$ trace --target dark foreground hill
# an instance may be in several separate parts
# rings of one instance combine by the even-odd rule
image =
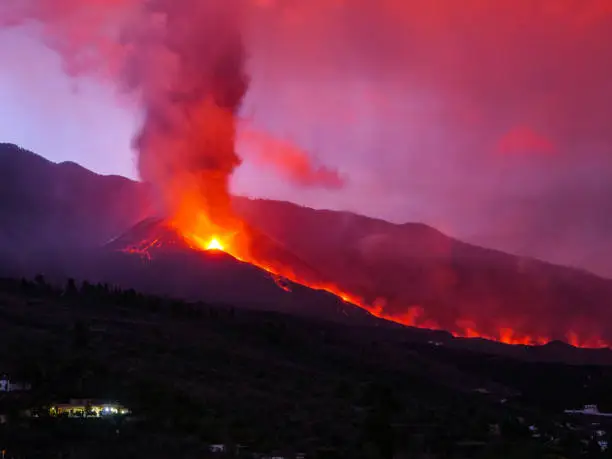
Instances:
[[[32,383],[32,392],[19,397],[22,409],[73,398],[118,399],[134,411],[133,421],[118,426],[66,420],[24,419],[16,423],[9,411],[8,424],[0,425],[0,444],[18,457],[57,457],[63,454],[75,458],[122,457],[207,457],[206,444],[245,444],[248,452],[291,457],[302,451],[309,457],[392,458],[401,452],[415,458],[507,458],[544,457],[546,453],[574,459],[586,452],[590,430],[569,430],[564,425],[563,408],[598,402],[602,410],[612,406],[609,390],[612,368],[524,362],[510,358],[494,357],[430,344],[406,341],[402,330],[345,325],[275,313],[244,310],[199,303],[193,304],[144,296],[133,291],[115,291],[100,285],[68,283],[66,290],[53,289],[40,278],[35,282],[0,280],[0,327],[3,331],[0,361],[3,371]],[[543,436],[535,439],[527,426],[536,425]],[[6,412],[7,397],[0,397],[0,411]]]
[[[235,209],[253,227],[291,251],[294,256],[347,291],[383,305],[386,314],[420,326],[434,326],[465,335],[473,335],[473,330],[493,338],[520,341],[525,338],[568,341],[585,346],[612,342],[612,310],[608,307],[612,297],[612,281],[581,271],[514,256],[460,242],[422,224],[399,225],[344,212],[319,211],[287,203],[235,198]],[[145,186],[119,177],[102,177],[73,164],[53,164],[33,154],[7,144],[0,146],[0,189],[2,196],[0,211],[0,267],[6,274],[36,271],[42,265],[50,275],[75,254],[82,256],[83,249],[97,248],[152,214]],[[165,280],[157,278],[155,293],[184,294],[185,285],[198,283],[198,265]],[[119,265],[115,267],[102,263],[106,272],[122,271],[126,258],[111,256]],[[146,287],[135,271],[129,281],[140,288]],[[277,300],[258,296],[258,300],[271,304]],[[94,272],[96,279],[105,278],[98,272]],[[77,278],[80,273],[64,272]]]

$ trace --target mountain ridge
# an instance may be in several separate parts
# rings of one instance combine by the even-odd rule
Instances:
[[[352,211],[310,207],[302,204],[287,201],[238,195],[233,195],[234,202],[247,201],[253,203],[261,202],[274,205],[289,206],[300,209],[317,212],[339,214],[372,221],[380,224],[391,225],[401,228],[420,229],[433,234],[437,234],[445,238],[452,239],[461,243],[481,250],[485,250],[508,256],[515,257],[528,262],[540,263],[553,267],[559,267],[607,280],[612,279],[584,268],[552,262],[538,257],[520,255],[494,248],[463,241],[436,228],[426,223],[406,221],[401,223],[390,222],[381,218],[364,215]],[[70,168],[93,177],[101,179],[115,180],[132,186],[136,189],[147,187],[140,182],[118,174],[101,174],[93,171],[73,161],[54,162],[38,154],[12,143],[0,142],[0,159],[9,151],[39,159],[50,166],[58,166],[64,168]],[[146,201],[150,208],[156,208],[153,204]],[[120,232],[113,237],[120,236]]]
[[[578,270],[464,243],[422,223],[399,225],[348,212],[312,209],[287,202],[234,197],[234,209],[247,223],[271,240],[277,241],[305,263],[319,270],[343,290],[362,298],[365,303],[379,305],[381,315],[409,325],[448,330],[460,336],[470,336],[478,329],[478,335],[513,343],[562,340],[581,345],[599,346],[612,340],[612,330],[607,330],[605,324],[612,318],[607,306],[612,297],[612,281]],[[0,149],[0,166],[11,165],[0,170],[9,176],[0,186],[5,201],[0,213],[5,222],[0,233],[0,249],[25,266],[42,250],[63,254],[66,247],[100,247],[155,212],[145,185],[125,179],[118,180],[67,165],[73,174],[56,172],[66,170],[66,165],[58,167],[30,152],[19,156],[20,148],[1,144]],[[12,209],[17,209],[20,218],[13,218]],[[42,186],[32,187],[35,178]]]

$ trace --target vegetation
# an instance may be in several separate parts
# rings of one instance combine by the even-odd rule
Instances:
[[[608,369],[557,365],[554,388],[534,383],[545,374],[525,362],[487,358],[474,354],[403,341],[402,332],[350,327],[274,313],[255,312],[219,305],[191,304],[112,288],[106,285],[76,284],[71,280],[63,289],[50,286],[41,275],[33,281],[0,280],[0,370],[33,383],[31,393],[0,397],[0,409],[11,419],[0,427],[0,445],[17,457],[192,457],[207,457],[209,444],[246,445],[241,454],[265,453],[291,457],[301,451],[308,457],[378,458],[411,457],[458,458],[603,457],[588,428],[568,429],[557,405],[535,403],[551,391],[560,399],[587,376],[599,388],[612,380]],[[42,410],[38,418],[19,418],[22,410],[72,398],[118,399],[135,413],[132,420],[49,419]],[[510,387],[519,389],[521,395],[501,404]],[[542,435],[536,439],[528,427],[537,423]],[[485,394],[473,391],[486,386]]]

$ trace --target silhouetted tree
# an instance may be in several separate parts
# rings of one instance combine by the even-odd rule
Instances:
[[[585,457],[589,459],[594,459],[602,457],[602,452],[600,447],[596,439],[592,438],[588,443],[586,452]]]
[[[75,280],[73,278],[69,278],[67,281],[64,293],[67,295],[71,296],[75,296],[79,293],[76,284]]]
[[[285,336],[286,328],[285,324],[281,322],[277,322],[267,321],[264,327],[264,332],[267,340],[270,344],[275,345],[280,345],[283,341]]]
[[[385,384],[372,384],[365,398],[371,400],[371,405],[365,420],[364,431],[364,441],[370,442],[376,446],[382,459],[392,459],[395,449],[395,437],[392,425],[391,425],[393,413],[399,408],[398,404],[390,387]]]
[[[90,334],[88,326],[81,320],[77,320],[74,325],[73,332],[73,346],[76,350],[85,349],[89,348],[90,340]]]
[[[35,276],[35,283],[40,287],[46,287],[46,281],[44,275],[40,274],[39,274]]]
[[[559,445],[564,454],[570,457],[576,457],[580,455],[582,449],[582,445],[580,439],[577,434],[573,431],[566,431],[564,435],[560,439]]]

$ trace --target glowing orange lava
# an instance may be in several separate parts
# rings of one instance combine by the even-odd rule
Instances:
[[[457,320],[453,327],[443,327],[432,319],[425,317],[425,310],[420,306],[412,306],[407,308],[401,313],[389,314],[385,312],[383,304],[369,304],[360,298],[343,290],[334,284],[309,281],[299,277],[291,267],[275,261],[263,261],[253,257],[248,249],[247,234],[234,232],[227,234],[215,227],[214,237],[209,234],[204,236],[192,226],[189,231],[184,231],[181,225],[175,223],[175,227],[192,248],[204,251],[218,250],[226,252],[238,260],[258,267],[270,273],[277,282],[279,278],[284,278],[290,281],[313,289],[330,293],[336,296],[346,303],[354,305],[364,309],[376,317],[395,322],[406,326],[437,330],[446,330],[455,337],[472,338],[481,338],[516,345],[542,345],[551,341],[551,337],[543,336],[534,336],[523,333],[506,326],[501,326],[496,334],[482,333],[474,321],[467,319]],[[586,340],[580,341],[576,333],[569,331],[566,337],[567,342],[577,347],[590,348],[609,347],[609,344],[599,339]],[[292,290],[284,284],[280,286],[287,291]]]
[[[210,239],[210,240],[206,245],[206,250],[211,251],[211,250],[224,251],[224,248],[222,244],[217,238],[214,237]]]

